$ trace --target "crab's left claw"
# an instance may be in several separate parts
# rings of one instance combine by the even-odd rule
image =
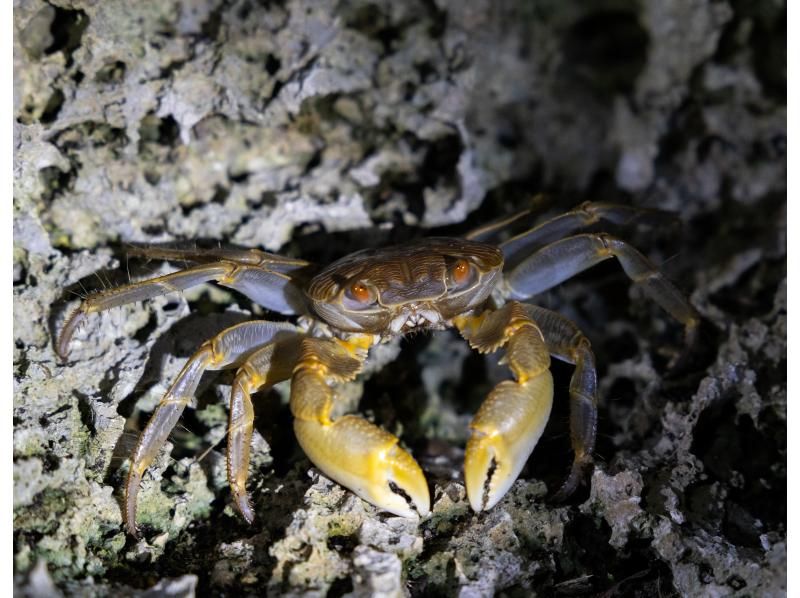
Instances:
[[[290,405],[295,418],[294,428],[297,439],[309,459],[328,476],[369,502],[396,515],[412,518],[426,516],[430,510],[430,499],[428,487],[420,467],[410,454],[399,446],[397,437],[360,417],[350,414],[332,420],[331,414],[337,397],[331,385],[339,381],[351,379],[357,374],[366,355],[366,350],[372,341],[371,337],[355,337],[349,341],[309,338],[303,341],[300,360],[295,369],[292,382]]]
[[[384,510],[399,516],[413,518],[426,516],[430,510],[430,500],[428,487],[420,467],[410,454],[399,446],[397,437],[361,418],[353,415],[347,415],[325,426],[316,421],[295,420],[295,433],[304,451],[313,463],[331,478],[352,491],[362,498]]]
[[[481,407],[471,423],[472,435],[466,447],[464,470],[467,493],[472,508],[475,512],[493,507],[506,493],[517,478],[539,439],[548,420],[552,405],[553,387],[552,376],[546,369],[540,375],[521,384],[511,381],[500,382]]]

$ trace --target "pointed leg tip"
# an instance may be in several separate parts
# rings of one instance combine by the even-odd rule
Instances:
[[[132,469],[128,476],[125,491],[125,523],[128,534],[137,539],[139,538],[136,522],[136,518],[137,498],[141,481],[141,475],[137,473]]]
[[[571,469],[568,475],[556,492],[552,494],[549,500],[554,503],[560,503],[565,501],[571,497],[585,479],[588,472],[595,462],[590,455],[582,455],[575,458]]]
[[[255,514],[247,494],[239,495],[234,495],[234,502],[238,511],[248,524],[252,524],[255,519]]]
[[[55,350],[57,355],[62,362],[65,362],[69,353],[69,346],[75,331],[78,327],[86,318],[86,313],[79,307],[67,318],[62,329],[58,336],[55,346]]]

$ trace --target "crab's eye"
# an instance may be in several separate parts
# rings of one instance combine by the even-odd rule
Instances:
[[[353,307],[365,307],[374,304],[376,301],[376,294],[373,288],[362,282],[354,282],[348,286],[344,294],[346,300]]]
[[[474,266],[468,261],[464,259],[458,259],[449,267],[448,274],[448,286],[452,289],[460,289],[465,287],[474,281],[476,275]]]

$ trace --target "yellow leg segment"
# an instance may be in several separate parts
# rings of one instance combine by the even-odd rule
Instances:
[[[360,370],[372,338],[364,336],[346,341],[310,338],[303,341],[299,362],[294,371],[290,404],[294,418],[295,436],[308,457],[321,471],[365,500],[389,512],[406,517],[426,516],[431,509],[428,487],[420,467],[410,455],[398,445],[398,438],[358,416],[348,415],[332,420],[331,413],[337,396],[330,384],[353,379]]]
[[[276,341],[251,353],[237,372],[232,387],[230,402],[227,453],[227,470],[234,503],[244,518],[251,524],[255,516],[246,488],[254,421],[254,413],[251,395],[262,388],[271,386],[292,376],[293,365],[297,362],[301,338],[300,334]]]
[[[549,418],[553,395],[553,381],[549,370],[550,357],[540,330],[521,304],[512,301],[501,309],[476,316],[459,316],[454,323],[473,348],[483,353],[494,351],[502,347],[506,348],[506,361],[514,376],[514,380],[503,381],[494,388],[476,414],[470,425],[472,434],[467,444],[464,468],[465,482],[469,501],[474,511],[490,509],[504,496],[518,476],[539,439]]]

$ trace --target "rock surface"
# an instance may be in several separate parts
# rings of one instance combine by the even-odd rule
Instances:
[[[218,594],[323,596],[483,595],[783,595],[786,577],[786,11],[784,2],[686,1],[514,2],[288,0],[284,2],[15,0],[14,75],[14,474],[15,588],[20,595],[183,596]],[[67,364],[56,359],[52,338],[79,294],[168,270],[168,266],[126,260],[127,244],[215,242],[258,247],[324,263],[356,249],[433,234],[457,234],[528,205],[538,191],[548,192],[554,212],[592,199],[675,211],[683,226],[623,232],[688,293],[705,320],[697,348],[685,349],[679,327],[629,283],[616,264],[605,264],[539,298],[581,325],[596,350],[601,386],[597,464],[585,487],[564,505],[546,501],[569,466],[566,393],[571,368],[555,364],[558,407],[520,480],[492,511],[478,515],[469,510],[460,473],[467,422],[500,372],[451,333],[415,337],[388,349],[385,364],[346,389],[364,413],[404,438],[432,483],[433,513],[421,523],[387,516],[317,473],[295,445],[283,386],[259,398],[250,481],[258,520],[248,527],[231,507],[223,452],[230,376],[208,377],[142,485],[138,517],[143,539],[133,540],[123,533],[120,490],[138,432],[187,357],[206,337],[264,310],[227,291],[206,286],[95,316],[76,336]]]

